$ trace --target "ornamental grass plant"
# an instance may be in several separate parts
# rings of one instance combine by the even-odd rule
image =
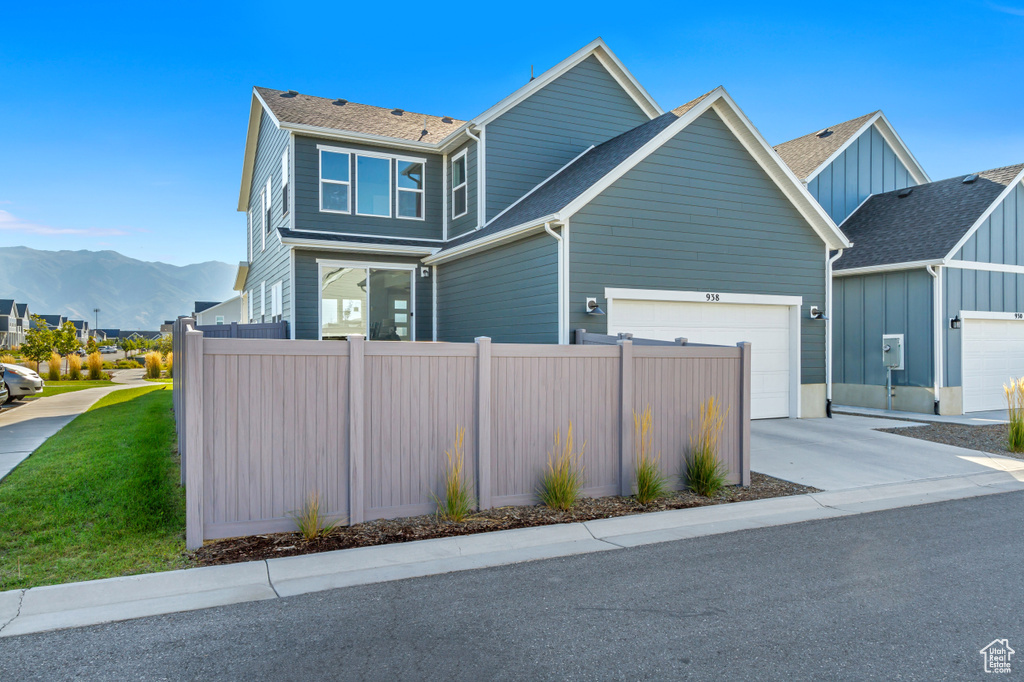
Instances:
[[[97,351],[90,354],[87,359],[88,377],[91,380],[99,380],[103,378],[103,361],[100,353]]]
[[[684,470],[687,487],[697,494],[710,498],[727,484],[728,470],[719,455],[719,446],[728,410],[723,411],[720,401],[712,396],[702,403],[699,409],[699,422],[695,427],[691,421],[690,445],[685,457]]]
[[[1007,447],[1012,452],[1024,452],[1024,377],[1011,379],[1009,384],[1004,386],[1007,401],[1009,421],[1007,435]]]
[[[538,493],[542,502],[549,507],[564,511],[570,509],[580,496],[584,483],[584,467],[581,460],[586,446],[585,441],[578,452],[575,449],[572,423],[570,420],[564,445],[562,441],[560,428],[555,434],[553,450],[549,454],[547,469],[543,475],[540,489]]]
[[[669,491],[668,478],[662,473],[660,453],[653,455],[653,420],[649,404],[640,414],[633,412],[634,428],[634,444],[636,496],[638,502],[646,505],[666,495]]]
[[[444,474],[443,495],[439,497],[431,494],[437,506],[437,516],[443,520],[457,523],[465,521],[474,511],[476,503],[473,494],[472,484],[465,474],[465,452],[464,448],[465,432],[465,427],[458,427],[452,448],[445,452],[446,460]]]
[[[82,371],[81,373],[82,364],[80,356],[73,354],[68,357],[68,379],[71,380],[78,381],[82,379]]]
[[[157,379],[161,377],[162,361],[160,353],[156,352],[150,352],[145,355],[146,378]]]
[[[324,513],[321,507],[321,499],[318,491],[313,491],[309,496],[302,510],[291,514],[296,524],[299,533],[305,541],[310,542],[329,535],[340,525],[342,519],[330,519]]]
[[[61,377],[61,369],[62,357],[57,353],[52,351],[48,363],[48,372],[47,379],[50,381],[59,381]]]

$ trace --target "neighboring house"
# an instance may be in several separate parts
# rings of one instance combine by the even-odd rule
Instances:
[[[106,342],[107,338],[104,331],[99,329],[92,329],[89,333],[91,338],[92,338],[98,343]]]
[[[88,342],[89,334],[89,326],[86,320],[70,320],[76,329],[78,340],[84,345]]]
[[[62,315],[39,315],[38,317],[43,320],[43,322],[49,329],[54,330],[59,329],[68,319]],[[33,319],[32,326],[34,327],[37,325]]]
[[[194,301],[194,308],[192,314],[193,318],[202,312],[209,308],[219,305],[219,302],[215,301]]]
[[[196,325],[212,325],[238,323],[242,322],[242,311],[241,296],[236,296],[226,301],[201,308],[199,308],[199,302],[196,303],[197,312],[193,313],[196,320]]]
[[[117,341],[120,337],[120,329],[112,328],[105,328],[101,329],[98,329],[97,332],[102,333],[106,340],[111,341]]]
[[[17,338],[17,324],[18,318],[16,305],[14,299],[0,299],[0,349],[10,349],[20,344]]]
[[[31,327],[31,314],[27,304],[23,303],[16,303],[17,325],[17,346],[25,341],[25,334]]]
[[[827,307],[828,253],[850,243],[721,87],[666,113],[599,39],[468,122],[257,87],[253,91],[239,208],[248,214],[248,260],[240,264],[236,285],[245,321],[289,320],[293,339],[336,339],[359,333],[371,339],[466,341],[485,335],[497,342],[569,343],[573,329],[725,344],[753,341],[753,416],[823,416],[826,396],[826,321],[810,314]]]

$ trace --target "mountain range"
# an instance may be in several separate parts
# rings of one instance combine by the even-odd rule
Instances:
[[[231,289],[237,268],[224,262],[212,261],[183,266],[137,260],[113,251],[50,251],[19,247],[0,247],[0,299],[12,298],[19,302],[27,302],[32,314],[62,314],[73,319],[85,319],[93,326],[96,316],[93,309],[99,308],[99,328],[157,330],[163,321],[190,314],[195,301],[223,301],[237,294]]]

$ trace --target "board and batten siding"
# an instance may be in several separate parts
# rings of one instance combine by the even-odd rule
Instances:
[[[438,341],[468,342],[479,336],[487,336],[497,343],[558,343],[558,264],[556,240],[546,234],[540,234],[481,252],[438,266]]]
[[[953,259],[1012,265],[1024,265],[1024,240],[1021,236],[1021,232],[1024,228],[1024,185],[1018,184],[1012,192],[996,206],[989,217],[980,225],[978,229],[955,255]],[[979,177],[978,183],[986,182]]]
[[[850,144],[846,150],[807,184],[807,189],[837,224],[842,223],[869,195],[896,190],[918,184],[887,142],[877,127],[873,125]]]
[[[414,257],[373,254],[361,254],[300,248],[296,248],[294,253],[296,298],[295,339],[319,339],[319,313],[320,289],[318,260],[405,264],[419,264],[419,259]],[[431,277],[420,277],[420,268],[414,272],[415,286],[415,299],[413,317],[417,341],[431,340],[432,335],[432,304]]]
[[[904,370],[892,372],[893,385],[932,388],[934,371],[932,301],[934,281],[924,268],[903,271],[835,277],[833,292],[833,381],[837,384],[869,385],[884,386],[886,382],[886,371],[882,363],[882,334],[904,334]]]
[[[594,296],[606,310],[605,287],[802,296],[802,383],[825,382],[825,323],[809,319],[809,306],[825,307],[825,244],[714,112],[710,110],[614,183],[569,220],[569,328],[605,334],[608,318],[584,313],[584,299]]]
[[[486,217],[488,221],[592,145],[597,145],[648,121],[649,117],[598,61],[593,55],[486,125]]]
[[[295,139],[295,229],[412,239],[442,240],[443,193],[442,182],[442,155],[407,151],[297,135]],[[426,159],[425,178],[425,220],[418,220],[355,215],[357,180],[354,161],[350,159],[351,199],[351,214],[324,212],[320,211],[320,161],[318,145],[377,154],[387,154]],[[394,171],[392,171],[392,216],[396,215],[395,202]]]
[[[971,270],[950,267],[943,270],[943,286],[945,290],[944,316],[947,320],[956,316],[962,311],[1005,312],[1024,312],[1024,274]],[[945,384],[949,386],[962,386],[961,350],[962,329],[952,330],[947,323],[944,327]]]
[[[291,298],[288,249],[281,244],[277,227],[287,227],[290,217],[283,212],[282,196],[281,157],[289,145],[289,133],[278,129],[269,115],[263,114],[261,119],[254,164],[248,219],[251,223],[247,229],[252,235],[252,257],[244,289],[252,296],[252,308],[255,321],[260,321],[262,283],[264,283],[268,299],[265,304],[265,313],[268,319],[271,312],[269,300],[271,287],[279,281],[282,285],[282,319],[289,320],[291,312]],[[262,195],[269,177],[271,181],[271,231],[263,237]],[[242,311],[243,317],[248,314],[248,305]]]
[[[447,176],[449,222],[448,229],[448,238],[452,239],[477,228],[477,177],[477,142],[469,141],[460,146],[448,155],[448,162],[446,170]],[[451,218],[454,214],[452,202],[452,176],[451,169],[453,159],[464,150],[468,150],[466,155],[467,185],[467,212],[458,218]]]

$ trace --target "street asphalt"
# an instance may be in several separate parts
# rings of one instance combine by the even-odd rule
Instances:
[[[1017,492],[706,537],[613,551],[327,591],[299,596],[0,640],[0,680],[98,679],[102,680],[521,679],[759,679],[879,679],[924,680],[984,678],[981,649],[995,638],[1004,638],[1024,656],[1024,537],[1024,493]]]

